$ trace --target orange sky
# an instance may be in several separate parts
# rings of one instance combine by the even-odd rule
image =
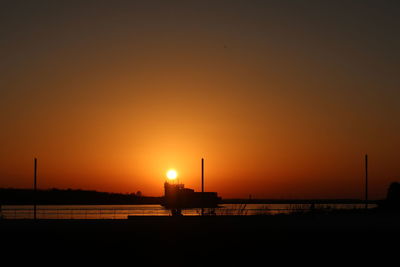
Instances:
[[[33,156],[39,158],[39,188],[77,188],[119,192],[135,192],[140,189],[145,195],[162,195],[166,169],[174,168],[179,172],[181,181],[191,188],[200,190],[200,158],[206,159],[206,191],[216,191],[224,197],[297,198],[363,198],[363,159],[365,152],[370,155],[371,198],[384,197],[389,183],[400,179],[400,141],[398,137],[400,132],[399,25],[400,10],[397,4],[380,5],[366,0],[363,5],[317,4],[289,4],[284,1],[254,2],[237,1],[228,5],[207,3],[200,4],[164,3],[151,4],[118,2],[113,4],[100,1],[89,4],[40,2],[36,4],[17,5],[7,4],[1,16],[0,65],[0,187],[32,187]]]

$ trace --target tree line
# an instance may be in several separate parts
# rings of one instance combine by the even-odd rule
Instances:
[[[39,190],[35,191],[31,189],[0,188],[0,205],[31,205],[35,203],[38,205],[78,205],[76,204],[85,205],[105,205],[144,204],[160,204],[162,201],[162,197],[151,197],[143,196],[139,190],[137,193],[125,193],[127,194],[116,193],[100,192],[92,190],[55,189],[43,190]]]

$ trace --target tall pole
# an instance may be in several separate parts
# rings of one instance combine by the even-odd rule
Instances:
[[[34,158],[34,198],[33,196],[34,200],[34,220],[38,219],[37,218],[36,210],[37,194],[37,160],[38,159]]]
[[[201,181],[202,197],[202,203],[203,201],[202,205],[203,207],[204,203],[204,158],[202,158],[201,161]],[[204,216],[204,208],[202,207],[201,212],[202,216]]]
[[[365,209],[368,209],[368,156],[366,153],[365,158]]]
[[[202,187],[202,193],[204,193],[204,158],[202,158],[201,161],[201,171]]]

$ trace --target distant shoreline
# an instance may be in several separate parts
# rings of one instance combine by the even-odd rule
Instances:
[[[0,188],[0,205],[34,205],[35,202],[38,205],[161,205],[164,199],[162,196],[158,197],[144,196],[137,193],[124,194],[116,193],[101,192],[90,190],[57,189],[43,190],[39,190],[35,193],[32,189],[26,189]],[[231,198],[224,198],[220,204],[361,204],[366,202],[360,199],[273,199],[253,199]],[[370,200],[369,204],[377,204],[381,200]]]
[[[246,205],[255,204],[365,204],[365,201],[361,200],[353,199],[293,199],[258,199],[254,200],[242,199],[223,199],[219,205],[228,204]],[[141,202],[124,203],[112,202],[108,203],[98,202],[100,203],[92,202],[87,203],[83,202],[79,203],[77,202],[53,203],[49,202],[41,203],[37,203],[36,205],[42,205],[63,206],[68,205],[72,206],[77,205],[85,205],[90,206],[103,205],[107,206],[118,205],[124,206],[125,205],[161,205],[161,202],[155,202],[151,201],[147,202],[143,201]],[[30,202],[22,203],[4,202],[0,204],[4,206],[10,205],[15,206],[21,206],[34,205],[34,203]],[[378,204],[381,200],[370,200],[367,204]]]
[[[365,202],[364,200],[356,199],[223,199],[221,204],[364,204]],[[370,204],[377,204],[381,200],[371,200],[367,202]]]

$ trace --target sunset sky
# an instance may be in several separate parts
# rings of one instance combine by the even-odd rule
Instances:
[[[200,190],[200,158],[205,157],[205,191],[216,191],[223,197],[294,198],[363,198],[364,154],[368,153],[370,161],[370,199],[385,197],[389,183],[400,179],[400,1],[233,1],[11,1],[0,1],[0,187],[32,188],[33,158],[38,157],[38,188],[78,188],[122,193],[142,191],[144,195],[162,196],[166,171],[172,167],[178,171],[180,181],[190,188]]]

